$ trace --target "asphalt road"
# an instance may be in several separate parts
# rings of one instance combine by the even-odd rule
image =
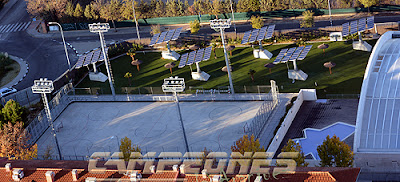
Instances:
[[[56,42],[49,38],[34,38],[28,35],[26,31],[21,31],[11,32],[7,32],[0,33],[0,52],[6,52],[10,54],[21,58],[28,62],[29,66],[29,71],[27,75],[15,88],[19,90],[32,86],[34,80],[44,77],[51,79],[55,79],[68,69],[68,65],[66,59],[63,46],[60,42]],[[5,25],[32,21],[32,19],[26,11],[26,4],[24,0],[10,0],[0,12],[0,25]],[[72,51],[70,51],[69,55],[76,58],[76,57]]]
[[[135,27],[131,27],[127,28],[118,28],[116,33],[113,28],[108,31],[105,35],[106,40],[119,41],[133,38],[137,38],[136,30]],[[98,40],[98,36],[92,33],[87,30],[82,30],[78,31],[71,31],[65,32],[66,39],[70,41],[91,41]],[[274,25],[276,25],[275,30],[298,29],[300,28],[300,23],[295,20],[296,23],[290,22],[292,23],[278,23]],[[388,17],[375,17],[375,23],[395,22],[400,21],[400,16],[392,16]],[[237,33],[242,33],[252,29],[251,25],[248,23],[236,25]],[[198,34],[199,35],[208,35],[216,32],[207,25],[203,25]],[[140,30],[139,30],[141,38],[147,38],[151,37],[150,32],[149,34],[150,27],[146,26],[147,27],[140,27]],[[339,26],[347,22],[358,19],[359,18],[348,18],[340,20],[333,19],[332,24],[334,26]],[[314,28],[330,26],[331,25],[329,20],[325,20],[321,21],[316,21]],[[226,29],[226,32],[234,32],[234,26],[232,25],[230,29]],[[61,38],[56,38],[57,41],[61,41]]]
[[[0,52],[7,52],[12,55],[22,58],[28,62],[29,66],[29,71],[25,79],[15,86],[19,90],[26,88],[32,85],[34,80],[39,78],[44,77],[54,80],[68,69],[68,65],[66,59],[62,42],[59,32],[49,34],[47,38],[34,38],[27,34],[26,31],[18,31],[14,32],[0,33]],[[26,10],[26,2],[23,0],[11,0],[0,12],[0,26],[4,25],[31,21],[32,19]],[[117,32],[112,29],[105,33],[105,38],[108,43],[112,41],[118,41],[135,38],[137,37],[135,27],[128,28],[119,28]],[[87,30],[71,31],[65,32],[65,38],[67,42],[82,42],[97,41],[99,38],[97,34],[91,33]],[[275,30],[292,29],[300,28],[299,23],[278,23]],[[400,16],[394,16],[390,17],[375,17],[375,23],[392,22],[396,22],[400,20]],[[238,34],[252,29],[249,23],[236,25]],[[199,32],[199,35],[207,35],[216,32],[210,29],[208,25],[204,25]],[[142,27],[140,32],[142,38],[150,37],[149,31],[151,27]],[[330,25],[330,20],[316,22],[314,27],[324,27]],[[71,65],[75,64],[77,57],[73,51],[69,49],[69,53]],[[340,25],[351,20],[351,17],[341,20],[333,20],[333,25]],[[226,30],[228,32],[234,32],[233,25],[231,28]]]

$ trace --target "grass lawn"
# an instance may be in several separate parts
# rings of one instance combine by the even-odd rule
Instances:
[[[20,66],[16,61],[12,61],[12,63],[10,65],[6,66],[6,71],[3,75],[5,76],[1,77],[0,78],[0,87],[1,87],[7,84],[13,80],[19,74],[20,70]]]
[[[298,61],[298,68],[302,70],[309,75],[307,81],[297,81],[294,83],[288,78],[287,71],[287,65],[282,63],[272,68],[272,73],[262,65],[274,61],[281,48],[287,48],[294,47],[297,45],[275,45],[265,46],[263,47],[273,53],[274,57],[270,60],[255,59],[253,56],[252,48],[234,48],[233,55],[230,60],[233,68],[233,80],[236,92],[243,92],[243,86],[268,85],[271,79],[276,81],[281,92],[298,92],[300,88],[316,88],[320,97],[326,94],[356,94],[360,92],[363,76],[370,53],[361,51],[356,51],[352,49],[352,44],[344,42],[328,42],[329,48],[325,50],[325,56],[322,51],[316,47],[322,43],[315,43],[306,58],[302,61]],[[134,75],[131,79],[132,87],[157,87],[161,89],[163,79],[171,76],[169,69],[165,68],[164,65],[172,60],[162,60],[160,52],[143,54],[138,52],[135,57],[144,62],[140,66],[140,71],[130,64],[131,60],[130,56],[124,56],[112,61],[112,69],[115,81],[116,93],[123,93],[120,88],[130,86],[128,79],[123,77],[126,72],[130,72]],[[192,80],[189,66],[180,69],[176,66],[173,69],[173,76],[177,76],[185,78],[187,89],[189,86],[202,87],[205,89],[218,88],[218,86],[225,86],[229,85],[227,73],[220,70],[225,64],[223,53],[223,49],[216,49],[217,60],[212,53],[210,61],[200,62],[201,69],[211,75],[210,79],[206,82]],[[88,76],[77,86],[81,88],[92,87],[102,87],[105,91],[109,90],[108,82],[103,83],[90,81]],[[332,75],[329,74],[329,69],[324,67],[323,64],[329,61],[336,63],[336,67],[332,68]],[[256,70],[254,83],[248,73],[250,69]],[[100,69],[104,74],[106,70],[103,64]],[[375,45],[375,41],[368,41],[371,45]],[[289,61],[289,67],[293,69],[293,64]],[[181,51],[180,54],[190,51]],[[194,71],[195,65],[191,65]],[[314,86],[316,81],[318,86]],[[180,62],[176,61],[177,66]]]

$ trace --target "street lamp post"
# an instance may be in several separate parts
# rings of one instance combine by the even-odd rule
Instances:
[[[333,26],[331,15],[331,11],[330,0],[328,0],[328,1],[329,15],[331,27]]]
[[[219,28],[221,33],[221,38],[224,50],[225,60],[227,68],[227,70],[230,86],[231,93],[234,94],[233,82],[232,81],[231,71],[228,58],[227,52],[225,46],[224,33],[224,29],[226,28],[230,28],[231,22],[231,20],[229,19],[216,19],[210,21],[210,26],[212,29],[216,29]]]
[[[61,150],[60,149],[57,138],[56,133],[53,122],[50,109],[49,107],[47,98],[46,93],[51,93],[54,89],[53,85],[53,81],[49,80],[46,79],[48,78],[41,78],[38,80],[34,80],[34,84],[31,88],[33,93],[40,93],[42,97],[44,105],[46,115],[50,124],[58,151],[60,161],[61,160],[62,160]]]
[[[232,1],[233,0],[230,0],[230,3],[232,15],[232,21],[234,26],[235,36],[237,34],[235,22],[233,21],[235,21],[234,16],[233,8]]]
[[[184,137],[185,146],[186,148],[186,152],[189,152],[188,144],[185,130],[182,117],[178,99],[177,92],[183,92],[185,88],[185,85],[184,78],[173,77],[169,77],[169,78],[164,79],[164,84],[163,82],[162,88],[163,92],[170,92],[174,93],[175,99],[177,106],[178,113],[181,124],[182,129]]]
[[[50,22],[47,24],[52,25],[58,25],[60,29],[63,42],[66,56],[69,68],[69,72],[71,70],[71,66],[68,53],[66,46],[66,45],[65,41],[62,27],[59,23],[55,22]]]
[[[139,40],[140,40],[140,36],[138,24],[136,17],[135,10],[134,6],[135,0],[133,0],[132,6],[133,8],[133,14],[136,26],[137,35]]]
[[[105,44],[104,35],[103,33],[108,31],[110,28],[109,23],[92,23],[94,24],[89,24],[89,26],[90,32],[94,33],[98,33],[100,38],[101,47],[103,54],[106,67],[111,91],[114,99],[115,101],[115,90],[113,84],[113,78],[112,74],[111,65],[105,51]]]

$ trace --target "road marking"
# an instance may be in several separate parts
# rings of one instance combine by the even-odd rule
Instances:
[[[6,33],[11,32],[12,29],[13,31],[15,24],[11,24],[11,25],[6,31]]]
[[[14,30],[11,32],[16,32],[20,27],[23,23],[18,23]]]
[[[4,29],[4,31],[12,24],[9,24],[3,28],[0,32],[3,32]]]
[[[26,23],[21,24],[20,28],[17,30],[19,31],[23,30],[23,27],[29,22],[24,22]]]
[[[0,28],[0,33],[2,28],[3,29],[5,26],[6,25],[1,25]]]
[[[24,30],[26,30],[31,23],[32,22],[28,22],[23,29]]]

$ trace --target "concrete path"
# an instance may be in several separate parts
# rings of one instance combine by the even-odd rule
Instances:
[[[29,68],[29,67],[28,63],[21,58],[15,56],[11,56],[10,54],[10,58],[14,60],[18,63],[20,67],[20,71],[18,75],[11,81],[5,85],[0,88],[2,88],[11,87],[18,84],[19,82],[23,80],[23,78],[27,75]]]

